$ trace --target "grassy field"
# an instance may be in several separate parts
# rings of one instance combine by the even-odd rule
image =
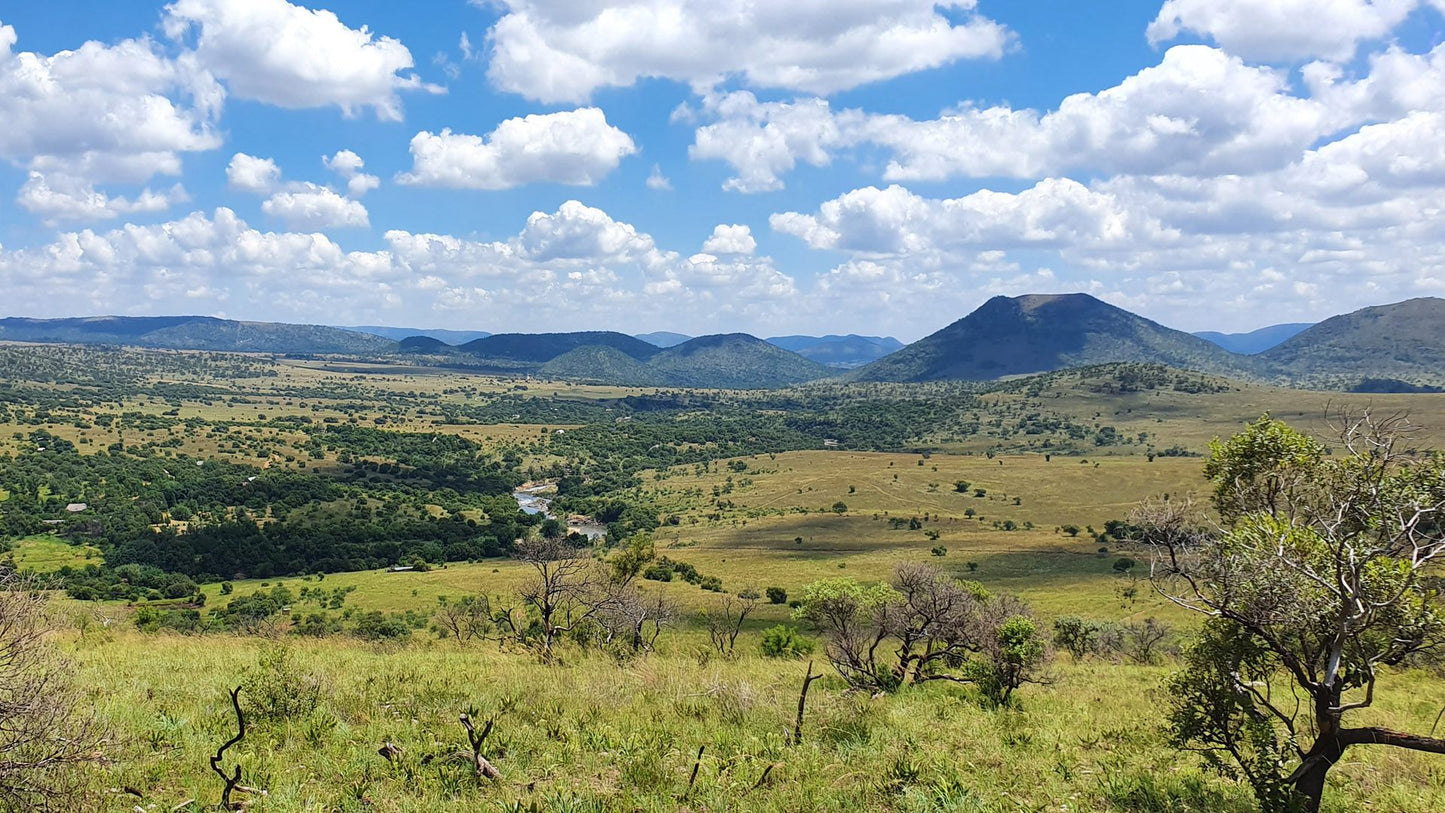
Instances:
[[[419,629],[407,642],[380,644],[344,637],[141,634],[127,604],[56,601],[63,628],[55,637],[96,711],[111,727],[106,766],[95,776],[95,810],[211,810],[221,787],[205,761],[233,731],[227,690],[242,683],[253,723],[234,754],[247,784],[269,790],[249,808],[258,811],[606,810],[1243,811],[1254,809],[1246,787],[1203,771],[1199,759],[1169,747],[1163,725],[1164,681],[1178,666],[1057,657],[1044,685],[1024,687],[1017,708],[988,709],[968,686],[931,684],[876,699],[854,693],[820,660],[800,745],[787,741],[807,661],[762,658],[762,630],[791,620],[787,605],[761,604],[745,626],[734,657],[713,653],[696,614],[716,608],[723,596],[684,582],[641,581],[644,590],[663,592],[684,614],[651,654],[621,660],[566,644],[559,665],[488,642],[462,646]],[[641,487],[620,496],[657,506],[665,521],[653,535],[656,552],[721,579],[725,593],[779,586],[794,596],[811,581],[838,576],[884,581],[901,562],[924,562],[1028,601],[1046,627],[1061,614],[1121,623],[1160,618],[1184,641],[1200,620],[1154,593],[1147,580],[1148,553],[1094,535],[1146,497],[1181,499],[1207,491],[1198,456],[1163,456],[1149,450],[1196,455],[1266,411],[1325,436],[1331,405],[1409,411],[1426,427],[1417,444],[1429,448],[1445,438],[1445,395],[1341,395],[1239,385],[1215,392],[1102,392],[1066,374],[1036,388],[981,394],[975,435],[929,443],[931,454],[821,449],[761,454],[640,472]],[[512,394],[586,404],[657,392],[336,361],[257,360],[271,375],[227,382],[199,373],[170,373],[164,382],[214,388],[139,394],[86,390],[86,404],[15,409],[0,426],[0,445],[17,450],[40,428],[89,450],[154,443],[159,455],[231,459],[268,467],[340,471],[338,452],[304,453],[305,434],[276,419],[349,422],[396,431],[458,434],[529,466],[555,460],[545,440],[573,423],[447,422],[439,405],[479,406]],[[440,598],[483,593],[513,604],[528,569],[501,557],[410,572],[367,571],[203,584],[206,611],[275,585],[345,590],[347,609],[431,613]],[[1332,773],[1327,811],[1426,811],[1445,809],[1445,758],[1361,747]],[[1417,669],[1389,673],[1363,723],[1428,732],[1445,704],[1445,678]],[[41,534],[15,540],[11,554],[21,569],[42,572],[97,562],[98,551]],[[457,719],[462,711],[497,723],[485,750],[503,774],[500,782],[479,781],[451,756],[466,740]],[[1109,427],[1125,441],[1058,452],[1059,435],[1020,433],[1017,423],[1039,414],[1093,432]],[[401,750],[390,762],[376,752],[388,741]],[[1130,573],[1114,569],[1121,556],[1138,560]],[[123,415],[171,419],[159,428]],[[268,697],[288,712],[261,713]],[[298,600],[297,613],[320,608]]]
[[[250,809],[274,811],[594,810],[1199,811],[1250,811],[1247,790],[1201,771],[1193,758],[1168,748],[1160,723],[1161,683],[1169,668],[1061,660],[1050,672],[1050,685],[1026,688],[1017,709],[987,710],[966,687],[930,685],[880,699],[846,693],[837,677],[826,677],[811,690],[801,744],[788,744],[805,661],[763,659],[752,652],[730,659],[708,657],[698,635],[678,635],[652,655],[622,664],[604,656],[570,653],[561,665],[543,666],[529,656],[433,641],[396,648],[335,641],[283,642],[223,637],[200,639],[91,631],[83,640],[67,635],[65,643],[100,713],[121,733],[102,782],[101,809],[200,809],[217,799],[220,783],[206,771],[206,759],[234,730],[226,690],[242,683],[252,704],[271,695],[297,701],[286,715],[253,714],[247,738],[230,752],[242,767],[243,783],[270,792]],[[1381,748],[1357,751],[1333,773],[1329,811],[1429,811],[1445,806],[1445,773],[1437,758]],[[1379,724],[1426,729],[1445,700],[1445,681],[1413,671],[1388,677],[1410,691],[1389,693],[1369,717]],[[478,779],[449,756],[466,745],[457,717],[462,712],[497,722],[484,750],[503,775],[497,783]],[[260,666],[280,646],[287,652],[285,669],[266,671]],[[376,753],[388,741],[401,750],[390,763]],[[705,747],[695,782],[688,782],[700,747]]]

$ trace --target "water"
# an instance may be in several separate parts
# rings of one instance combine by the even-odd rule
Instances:
[[[555,494],[555,486],[551,484],[525,486],[514,490],[513,495],[521,511],[530,515],[541,515],[549,519],[558,519],[550,511],[551,499],[547,495]],[[591,538],[601,537],[606,534],[606,528],[598,524],[567,521],[566,525],[569,531],[573,531]]]

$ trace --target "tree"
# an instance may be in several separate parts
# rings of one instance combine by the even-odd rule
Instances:
[[[736,596],[723,595],[712,610],[704,611],[703,617],[707,627],[712,645],[720,654],[729,655],[734,652],[736,640],[746,619],[758,606],[761,595],[753,589],[745,589]]]
[[[1445,618],[1424,573],[1445,549],[1445,457],[1407,452],[1405,442],[1413,428],[1402,415],[1379,418],[1369,413],[1337,416],[1340,448],[1330,455],[1323,445],[1267,415],[1227,441],[1215,441],[1205,471],[1214,483],[1213,503],[1224,524],[1211,528],[1185,499],[1147,504],[1134,514],[1144,542],[1155,545],[1152,575],[1157,589],[1177,603],[1208,616],[1203,635],[1186,653],[1186,669],[1173,680],[1172,722],[1176,741],[1223,767],[1230,761],[1247,778],[1264,808],[1318,811],[1328,771],[1354,745],[1384,745],[1445,754],[1445,740],[1374,727],[1346,725],[1351,714],[1372,705],[1385,667],[1445,643]]]
[[[572,630],[577,623],[594,615],[600,608],[599,603],[587,601],[595,585],[592,563],[585,551],[575,547],[564,538],[538,536],[520,540],[515,547],[515,557],[530,566],[534,572],[521,589],[522,602],[535,614],[538,625],[537,647],[544,659],[551,660],[558,637]]]
[[[54,810],[77,809],[84,782],[78,768],[100,760],[101,732],[92,715],[85,711],[86,702],[72,681],[73,670],[44,640],[50,629],[45,616],[45,596],[34,584],[8,573],[0,577],[0,722],[0,808],[19,810]]]

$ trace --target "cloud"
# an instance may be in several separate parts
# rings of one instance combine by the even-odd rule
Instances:
[[[364,161],[358,154],[350,150],[341,150],[331,156],[323,156],[323,164],[347,182],[347,194],[353,198],[359,198],[380,186],[380,180],[377,176],[363,173]]]
[[[146,188],[133,199],[105,194],[84,180],[64,175],[50,176],[33,170],[17,195],[17,201],[24,209],[41,216],[49,225],[65,221],[94,221],[112,219],[127,214],[160,212],[169,209],[172,205],[188,201],[189,197],[179,183],[167,192],[155,192]]]
[[[784,186],[779,176],[793,169],[799,161],[822,167],[831,161],[830,149],[856,142],[856,136],[845,132],[846,125],[833,115],[827,101],[821,99],[760,103],[751,92],[739,91],[721,96],[706,96],[703,102],[704,113],[718,118],[716,122],[698,128],[688,154],[694,160],[718,159],[727,162],[738,173],[724,182],[724,189],[747,193],[777,190]]]
[[[310,231],[338,228],[368,228],[370,224],[367,209],[358,201],[346,198],[329,189],[306,183],[303,188],[293,191],[278,192],[261,204],[262,211],[269,216],[282,220],[289,228]]]
[[[53,55],[13,50],[18,40],[14,27],[0,24],[0,159],[25,167],[32,172],[20,196],[22,206],[49,219],[101,219],[132,211],[154,211],[166,202],[183,199],[183,194],[143,191],[132,201],[96,190],[98,183],[143,183],[158,175],[179,175],[182,153],[215,149],[222,143],[214,125],[225,95],[213,78],[184,57],[175,60],[162,55],[148,39],[132,39],[109,45],[91,41]]]
[[[488,75],[495,86],[546,103],[586,101],[599,88],[629,86],[649,76],[683,81],[703,92],[734,76],[752,86],[826,94],[953,63],[962,59],[999,58],[1011,40],[1007,29],[975,12],[976,0],[834,0],[768,4],[729,0],[628,0],[606,4],[578,4],[569,0],[503,0],[505,12],[487,35],[491,54]]]
[[[651,172],[645,182],[647,188],[656,191],[669,191],[673,188],[669,179],[662,174],[659,165],[654,164]]]
[[[1253,61],[1293,61],[1317,58],[1335,61],[1348,61],[1362,42],[1382,40],[1420,4],[1419,0],[1207,0],[1166,0],[1147,32],[1150,42],[1156,44],[1174,39],[1187,32],[1209,38],[1229,52]]]
[[[238,152],[232,157],[226,171],[228,185],[234,189],[261,195],[268,194],[280,185],[281,171],[273,159],[261,158]]]
[[[485,137],[453,133],[447,129],[438,134],[419,132],[410,143],[414,169],[397,177],[400,184],[471,189],[505,189],[537,182],[550,182],[571,185],[594,185],[617,167],[623,158],[638,152],[630,136],[608,123],[602,110],[591,106],[567,112],[531,115],[506,120]]]
[[[164,27],[169,38],[184,42],[194,33],[194,58],[204,69],[225,80],[233,95],[289,109],[337,106],[349,117],[368,107],[382,120],[401,120],[403,111],[398,92],[416,90],[439,91],[408,71],[415,66],[410,52],[398,39],[374,35],[367,28],[349,29],[332,11],[307,9],[281,0],[177,0],[165,8]]]
[[[721,224],[716,226],[712,234],[703,244],[702,251],[708,254],[739,255],[752,255],[756,249],[756,241],[751,234],[750,227],[746,225],[733,225]]]

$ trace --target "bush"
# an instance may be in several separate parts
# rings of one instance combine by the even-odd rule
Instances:
[[[777,604],[779,605],[787,603],[787,594],[786,590],[780,587],[768,587],[765,591],[766,596],[770,604]]]
[[[816,642],[798,632],[796,628],[786,625],[778,625],[765,631],[762,638],[761,647],[764,656],[778,658],[797,657],[812,653],[815,648]]]
[[[319,679],[296,664],[291,649],[277,645],[263,651],[257,664],[246,670],[241,681],[242,699],[248,718],[262,724],[276,724],[307,717],[318,707],[321,693],[321,684]]]
[[[77,691],[72,681],[73,670],[45,640],[50,628],[45,617],[45,595],[31,584],[10,575],[0,577],[0,697],[4,723],[0,728],[0,808],[22,810],[95,809],[80,802],[86,782],[77,769],[100,758],[102,734],[95,720],[84,711],[94,704]]]
[[[393,640],[409,638],[412,633],[412,627],[404,616],[390,615],[375,610],[360,613],[355,616],[352,634],[365,640]]]
[[[940,545],[932,547],[931,554],[937,557],[942,557],[946,555],[948,551],[947,547]]]

